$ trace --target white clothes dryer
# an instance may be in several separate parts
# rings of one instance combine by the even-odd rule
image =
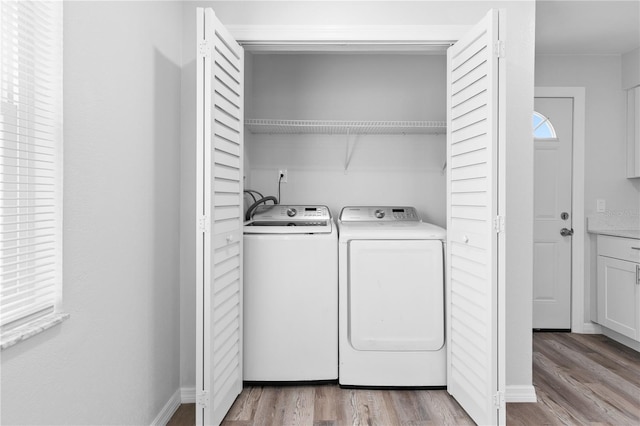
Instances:
[[[339,228],[339,384],[345,386],[401,387],[445,387],[446,383],[444,245],[446,231],[439,226],[422,222],[414,207],[343,207],[338,224]]]

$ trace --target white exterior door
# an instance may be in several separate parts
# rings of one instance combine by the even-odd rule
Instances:
[[[537,118],[541,122],[533,126],[546,131],[533,132],[540,135],[534,139],[534,225],[533,318],[533,329],[571,329],[571,290],[572,212],[572,184],[573,98],[553,98],[535,97],[535,111],[543,116]],[[566,229],[565,235],[561,235],[561,229]]]
[[[499,39],[500,17],[498,10],[493,10],[466,35],[448,50],[447,200],[447,251],[448,321],[448,391],[478,424],[505,424],[504,385],[504,262],[499,262],[500,258],[504,259],[504,218],[501,214],[500,197],[504,187],[499,180],[500,152],[503,136],[504,117],[500,117],[499,99],[504,93],[504,59],[500,58],[503,46]]]
[[[197,175],[196,284],[197,288],[196,385],[196,424],[201,425],[219,425],[242,389],[242,252],[242,239],[243,94],[244,52],[216,17],[212,9],[197,8]]]

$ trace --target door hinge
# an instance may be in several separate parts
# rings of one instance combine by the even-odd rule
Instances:
[[[209,406],[209,392],[204,390],[201,391],[196,394],[196,405],[200,407],[201,408],[205,408]]]
[[[500,40],[497,40],[494,44],[494,56],[498,58],[505,58],[505,45],[504,41]]]
[[[505,231],[505,220],[504,216],[499,215],[494,218],[494,229],[496,233],[501,233]]]
[[[493,403],[495,408],[499,410],[504,409],[506,408],[505,396],[504,392],[500,391],[493,395]]]
[[[198,44],[198,53],[201,57],[208,58],[211,56],[211,48],[210,44],[208,40],[200,40]]]
[[[201,216],[198,221],[198,227],[199,231],[205,233],[209,232],[210,228],[210,221],[208,216]]]

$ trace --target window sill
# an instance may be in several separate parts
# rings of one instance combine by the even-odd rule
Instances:
[[[7,332],[2,335],[0,343],[0,350],[4,350],[20,342],[28,339],[40,333],[61,323],[70,318],[70,314],[66,313],[54,313],[14,329]]]

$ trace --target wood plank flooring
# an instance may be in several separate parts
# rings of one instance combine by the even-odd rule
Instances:
[[[567,333],[534,333],[533,362],[533,380],[538,398],[538,403],[507,403],[507,425],[640,425],[640,354],[601,335],[583,335]],[[342,389],[336,385],[316,386],[246,387],[236,401],[223,422],[224,426],[292,425],[328,426],[333,425],[463,425],[474,424],[453,398],[444,390],[394,390]],[[195,425],[195,404],[183,404],[170,421],[169,426]]]
[[[618,343],[602,335],[586,335],[567,333],[534,333],[533,346],[533,382],[536,390],[538,402],[534,404],[507,404],[507,423],[514,425],[586,425],[640,425],[640,353]]]

